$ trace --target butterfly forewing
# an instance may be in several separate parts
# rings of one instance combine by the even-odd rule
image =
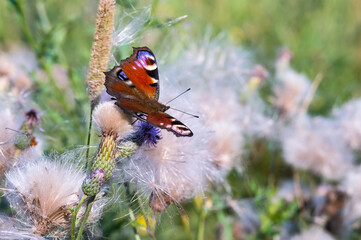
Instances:
[[[120,65],[124,73],[130,80],[133,85],[143,94],[151,98],[155,98],[157,101],[159,97],[159,79],[158,68],[156,59],[154,55],[150,49],[146,47],[139,48],[133,48],[133,53],[128,59],[122,60]]]
[[[132,96],[137,94],[135,88],[129,86],[125,80],[118,78],[119,72],[123,72],[122,71],[121,67],[117,66],[110,70],[111,71],[105,72],[106,77],[104,85],[105,85],[107,93],[117,98],[124,98],[128,96]]]

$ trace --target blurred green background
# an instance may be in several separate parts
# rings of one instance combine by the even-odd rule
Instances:
[[[152,17],[150,27],[145,34],[155,33],[151,44],[159,48],[167,43],[164,36],[172,34],[162,23],[187,14],[187,19],[170,28],[188,29],[179,32],[199,38],[210,28],[213,36],[223,32],[237,45],[241,45],[253,54],[255,61],[263,65],[272,73],[275,60],[280,49],[287,46],[293,54],[293,66],[297,71],[305,73],[311,80],[321,73],[323,78],[311,107],[311,112],[317,114],[328,114],[333,106],[339,105],[349,99],[361,96],[361,0],[293,0],[258,0],[226,0],[142,1],[121,0],[117,2],[117,8],[128,11],[152,4]],[[53,83],[35,82],[36,86],[33,91],[33,99],[47,115],[41,120],[47,136],[51,136],[48,151],[52,149],[62,150],[86,143],[87,123],[89,116],[89,102],[86,90],[86,77],[94,30],[96,11],[98,1],[75,0],[71,1],[39,0],[2,0],[0,4],[0,49],[6,51],[14,46],[23,45],[33,49],[37,56],[40,67],[49,72],[53,64],[59,64],[67,70],[74,99],[71,101],[62,95],[62,90]],[[112,220],[121,216],[110,213],[105,216],[103,228],[110,240],[133,235],[126,219]],[[179,218],[165,221],[160,231],[160,237],[172,235],[168,231],[183,231]],[[248,175],[252,174],[263,181],[262,186],[266,186],[271,177],[265,177],[271,167],[258,165],[248,169]],[[261,142],[253,145],[254,153],[261,152],[267,154],[267,147]],[[244,190],[239,184],[234,192],[235,196],[244,197],[257,195],[253,190],[248,194],[236,192]],[[230,177],[230,182],[238,184],[241,178],[234,172]],[[200,209],[189,212],[189,219],[198,217]],[[183,239],[184,235],[178,235],[173,239]],[[215,225],[215,218],[210,218],[211,225]],[[251,159],[258,159],[251,152]],[[289,172],[286,167],[279,171]],[[218,218],[224,217],[220,211]],[[162,218],[168,218],[167,213]],[[279,159],[279,155],[272,158]],[[211,232],[209,238],[215,233]],[[262,162],[267,165],[272,163]]]
[[[339,104],[352,97],[360,96],[361,82],[359,81],[361,74],[360,64],[361,58],[361,2],[356,0],[322,0],[318,1],[306,0],[287,1],[261,0],[257,1],[245,0],[224,0],[146,1],[135,1],[123,0],[118,2],[120,8],[142,7],[153,3],[153,17],[158,18],[160,21],[184,15],[188,15],[186,22],[190,26],[189,31],[196,36],[200,36],[207,26],[211,26],[215,35],[220,32],[228,32],[236,44],[240,44],[252,50],[256,57],[257,61],[265,65],[270,71],[279,48],[288,47],[294,55],[293,65],[298,71],[303,72],[312,79],[320,72],[324,77],[318,92],[321,98],[317,98],[317,104],[313,106],[313,111],[320,111],[326,113],[333,104]],[[27,21],[37,41],[42,41],[42,51],[47,51],[46,55],[58,61],[65,57],[71,69],[77,72],[82,71],[85,77],[86,68],[88,63],[94,27],[97,1],[42,1],[28,0],[24,6]],[[27,44],[21,23],[15,14],[9,1],[0,1],[0,40],[2,49],[14,44]],[[61,56],[57,48],[63,49]],[[46,10],[47,17],[43,16]]]

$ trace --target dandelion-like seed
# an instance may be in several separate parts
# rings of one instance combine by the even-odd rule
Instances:
[[[334,121],[323,118],[312,118],[305,116],[304,118],[300,118],[291,125],[287,127],[283,130],[282,138],[283,154],[286,161],[287,162],[296,168],[311,171],[328,179],[336,180],[342,178],[353,166],[354,157],[351,150],[347,147],[346,143],[339,140],[342,139],[338,133],[337,128]]]
[[[273,104],[277,107],[280,112],[280,114],[288,117],[292,116],[296,114],[301,110],[302,104],[311,88],[311,84],[309,79],[305,75],[298,73],[289,66],[291,54],[288,50],[281,51],[281,53],[276,63],[276,75],[277,79],[276,83],[274,87],[274,95]]]
[[[214,163],[219,169],[224,170],[224,169],[228,170],[238,163],[237,158],[240,158],[242,148],[244,125],[239,124],[242,120],[240,113],[244,110],[236,94],[236,92],[226,87],[223,87],[222,91],[217,90],[212,88],[207,90],[199,91],[195,93],[198,97],[199,110],[204,114],[202,116],[205,120],[205,125],[213,134],[209,141],[210,147],[208,148],[213,149],[214,157]]]
[[[68,162],[57,159],[53,160],[44,158],[23,159],[19,165],[6,174],[6,196],[12,208],[17,214],[18,218],[29,226],[28,232],[41,236],[61,238],[65,237],[70,229],[71,219],[71,214],[68,208],[74,208],[78,203],[82,195],[81,187],[85,174],[74,165]],[[98,217],[94,215],[95,211],[90,214],[92,220]],[[63,159],[67,159],[72,157],[71,155],[67,156],[63,155]],[[79,214],[79,220],[83,215]]]
[[[13,144],[11,144],[14,139],[16,135],[16,131],[13,131],[18,128],[17,124],[16,123],[14,114],[9,110],[11,109],[4,109],[0,111],[0,159],[5,159],[5,158],[10,156],[14,153],[15,149]]]
[[[361,187],[360,183],[361,179],[361,167],[359,166],[358,166],[347,173],[344,179],[342,180],[340,188],[347,193],[349,198],[347,202],[346,200],[346,205],[343,212],[343,216],[345,225],[348,229],[350,229],[352,225],[356,221],[360,219],[361,215]]]
[[[361,150],[361,120],[360,122],[361,116],[361,99],[355,99],[348,102],[341,107],[333,110],[333,114],[336,121],[342,137],[348,144],[352,148],[356,150]]]
[[[32,81],[28,74],[36,69],[37,64],[35,55],[32,51],[26,48],[22,47],[12,47],[8,52],[4,52],[0,51],[0,92],[5,93],[10,93],[15,96],[16,96],[25,91],[29,90],[32,86]]]
[[[210,181],[220,180],[220,175],[219,171],[215,166],[212,152],[209,148],[206,133],[199,132],[191,138],[177,138],[171,133],[162,130],[163,139],[157,143],[157,148],[149,148],[146,144],[142,145],[139,149],[130,159],[124,168],[125,174],[125,181],[134,182],[140,192],[149,197],[149,204],[153,211],[160,212],[164,211],[170,204],[178,204],[192,197],[202,195]]]
[[[182,89],[184,86],[193,88],[188,95],[189,101],[182,97],[171,103],[172,107],[194,113],[194,112],[204,120],[202,128],[213,136],[208,139],[209,146],[214,155],[214,164],[220,169],[230,169],[240,158],[243,142],[244,124],[240,124],[247,116],[243,115],[244,109],[240,101],[239,96],[242,90],[246,88],[251,66],[249,59],[249,55],[244,49],[235,46],[229,42],[221,35],[211,41],[207,34],[201,42],[191,44],[182,51],[178,60],[170,66],[160,67],[164,79],[161,84],[164,82],[162,92],[169,93],[174,92],[174,89]],[[261,69],[257,69],[257,77],[263,78],[265,74]],[[162,98],[165,99],[172,99],[171,95]],[[191,71],[185,71],[181,69],[194,69]]]

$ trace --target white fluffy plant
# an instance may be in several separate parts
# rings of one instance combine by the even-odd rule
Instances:
[[[347,172],[353,168],[354,156],[351,150],[342,139],[337,128],[335,121],[325,118],[313,118],[306,115],[297,119],[290,125],[284,128],[281,135],[281,142],[285,161],[298,169],[310,171],[327,179],[334,180],[339,180],[343,178]]]
[[[303,111],[308,100],[308,98],[312,98],[313,94],[312,86],[310,80],[303,74],[297,72],[291,68],[290,63],[292,57],[292,53],[288,49],[283,49],[280,53],[278,58],[276,62],[276,79],[275,84],[273,88],[274,95],[272,101],[273,105],[277,108],[281,117],[291,118]]]
[[[313,226],[308,229],[303,230],[300,234],[294,236],[289,240],[334,240],[335,238],[330,234],[321,228],[317,226]]]
[[[201,118],[197,118],[169,109],[168,113],[187,125],[195,134],[190,138],[182,137],[175,137],[173,133],[164,130],[158,131],[148,129],[148,142],[155,144],[143,144],[135,154],[129,160],[122,165],[126,182],[134,183],[139,194],[149,199],[149,205],[154,212],[162,212],[171,204],[178,205],[192,197],[203,196],[211,183],[221,182],[225,174],[232,166],[239,166],[245,124],[242,124],[246,107],[241,104],[240,97],[241,91],[245,88],[252,73],[248,54],[241,48],[233,46],[223,37],[211,40],[206,37],[204,42],[186,47],[180,52],[178,58],[166,66],[159,65],[160,81],[160,102],[165,103],[187,88],[193,88],[190,92],[169,103],[170,107],[193,114],[197,114]],[[160,64],[165,58],[161,55],[156,57]],[[162,139],[154,137],[160,135]],[[141,128],[145,131],[146,127]]]
[[[16,214],[16,218],[8,231],[0,231],[1,239],[11,236],[15,239],[25,239],[29,234],[40,237],[46,237],[63,238],[69,235],[72,223],[72,214],[71,209],[77,206],[83,195],[81,187],[85,175],[82,169],[77,165],[73,163],[77,157],[74,152],[51,158],[38,156],[30,158],[23,157],[22,161],[14,168],[6,174],[6,182],[5,195]],[[104,201],[98,201],[90,215],[88,223],[99,219],[104,205]],[[77,220],[80,220],[84,215],[85,206],[81,206]],[[21,238],[15,236],[23,236]]]
[[[347,143],[352,149],[360,151],[361,149],[361,120],[360,122],[361,116],[361,98],[355,99],[349,101],[339,108],[333,109],[333,116],[340,131],[341,136],[343,140],[347,142]]]
[[[247,119],[253,118],[252,114],[259,110],[255,108],[253,112],[248,111],[248,103],[241,102],[241,93],[247,89],[248,82],[252,74],[252,67],[249,53],[242,48],[234,45],[222,34],[212,40],[209,32],[201,40],[187,39],[191,44],[182,47],[182,51],[179,52],[178,57],[164,66],[160,66],[161,98],[165,103],[184,89],[191,88],[190,92],[171,103],[172,107],[199,115],[201,120],[196,119],[202,127],[204,132],[208,133],[208,146],[213,155],[215,165],[225,173],[234,166],[239,166],[239,160],[241,156],[245,131],[248,124]],[[182,115],[187,119],[190,119],[186,115]],[[179,88],[178,92],[174,90]]]

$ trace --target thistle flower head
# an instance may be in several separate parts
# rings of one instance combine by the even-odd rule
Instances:
[[[173,98],[168,94],[178,94],[173,90],[177,88],[179,92],[187,87],[191,87],[192,91],[172,102],[172,107],[198,115],[204,121],[196,120],[202,124],[201,129],[209,133],[210,138],[207,139],[209,146],[214,155],[215,163],[221,169],[228,169],[240,158],[243,141],[243,137],[244,125],[239,123],[248,116],[243,115],[243,107],[240,101],[239,96],[242,90],[246,88],[249,77],[251,65],[249,58],[249,54],[242,48],[234,46],[221,35],[211,41],[209,35],[206,35],[202,41],[196,42],[184,48],[177,60],[166,66],[160,66],[161,80],[161,92],[169,95],[161,96],[166,101]],[[184,71],[184,69],[192,69],[192,71]]]
[[[10,148],[12,148],[12,144],[11,144],[14,139],[16,135],[16,131],[13,131],[18,128],[18,127],[15,120],[15,116],[10,109],[6,108],[8,109],[2,109],[0,112],[0,158],[7,156],[12,154],[13,149]]]
[[[4,52],[0,51],[0,92],[11,92],[12,95],[17,95],[20,93],[30,89],[32,85],[32,81],[28,75],[28,73],[35,70],[37,65],[36,58],[33,52],[26,48],[22,47],[12,47],[8,52]]]
[[[354,157],[351,150],[347,147],[346,143],[339,140],[341,139],[334,121],[324,118],[313,118],[306,116],[304,118],[300,118],[288,127],[284,128],[281,141],[282,141],[283,151],[284,158],[288,163],[297,168],[311,171],[326,178],[335,180],[340,179],[353,167],[353,163]]]
[[[44,238],[31,232],[31,226],[30,226],[24,222],[18,220],[14,218],[5,216],[0,216],[0,239],[9,240],[17,239],[18,240],[22,239],[37,240],[45,240],[45,238]]]
[[[13,210],[15,210],[19,219],[31,226],[31,233],[43,236],[54,237],[61,237],[67,234],[71,221],[69,208],[75,207],[78,203],[82,195],[81,187],[85,174],[70,162],[70,158],[75,156],[73,154],[65,155],[53,160],[45,157],[41,158],[24,159],[13,169],[6,174],[6,196]]]
[[[97,169],[89,174],[84,180],[82,186],[83,193],[89,196],[94,196],[100,192],[102,186],[105,181],[105,177],[106,177],[105,173],[103,169]]]
[[[277,58],[276,63],[276,70],[277,72],[281,72],[287,69],[289,69],[291,60],[292,60],[293,54],[288,48],[284,48],[282,49],[281,49]]]
[[[278,109],[282,115],[288,116],[292,116],[299,112],[307,94],[311,88],[311,84],[309,79],[305,75],[295,72],[292,68],[284,71],[276,73],[277,81],[274,87],[274,98],[273,103]]]
[[[348,102],[339,108],[333,110],[333,115],[336,122],[340,130],[340,133],[342,137],[348,144],[351,148],[357,150],[361,150],[361,120],[360,122],[361,116],[361,99],[355,99]]]
[[[342,181],[339,188],[348,194],[349,198],[344,209],[343,216],[346,225],[351,226],[356,220],[360,219],[361,215],[361,188],[360,184],[361,178],[361,167],[359,166],[353,169],[347,173],[345,177]]]
[[[164,211],[169,204],[178,203],[197,195],[201,195],[208,185],[209,181],[219,180],[220,176],[219,170],[215,167],[214,160],[212,153],[209,149],[206,138],[207,134],[195,128],[195,135],[191,138],[177,138],[171,132],[162,131],[163,139],[157,143],[157,148],[150,148],[143,144],[136,153],[131,157],[129,162],[124,167],[126,181],[134,182],[140,191],[150,198],[149,204],[154,211]]]
[[[114,102],[103,102],[97,106],[94,110],[93,115],[93,120],[103,135],[114,135],[117,137],[124,136],[130,133],[133,127],[130,124],[130,120],[129,116],[124,113],[121,109],[114,104]]]
[[[41,130],[43,129],[40,126],[40,115],[38,110],[34,109],[30,109],[29,111],[25,112],[25,118],[27,122],[26,123],[31,133],[35,127],[37,127]]]
[[[138,143],[138,145],[142,145],[144,143],[149,147],[156,147],[156,144],[162,139],[161,135],[161,131],[159,128],[155,127],[150,124],[149,123],[140,121],[136,126],[135,129],[136,130],[133,134],[131,138],[133,138],[136,143]]]

